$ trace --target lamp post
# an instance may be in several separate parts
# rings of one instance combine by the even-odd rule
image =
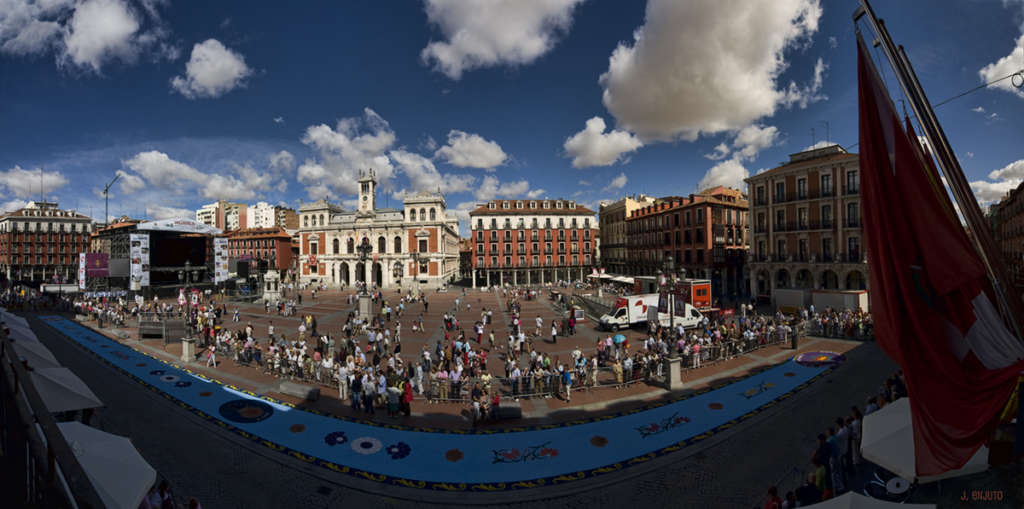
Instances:
[[[673,284],[667,287],[667,294],[666,298],[668,299],[670,320],[670,329],[674,331],[675,302],[673,289],[675,281],[675,264],[672,256],[667,256],[663,265],[663,272],[659,271],[662,275],[663,278],[661,282],[662,286],[666,288],[666,283],[670,279]]]
[[[368,295],[367,288],[368,273],[369,271],[366,264],[370,251],[371,252],[372,248],[367,237],[364,237],[361,243],[356,248],[359,255],[359,259],[363,266],[364,271],[363,272],[364,279],[361,292],[361,295]]]
[[[420,253],[416,250],[412,250],[411,254],[414,264],[414,269],[413,274],[416,285],[415,285],[417,296],[419,293],[419,279],[418,281],[419,273],[419,259]]]

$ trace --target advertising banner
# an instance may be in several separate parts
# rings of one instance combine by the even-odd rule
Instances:
[[[84,291],[86,287],[86,253],[79,253],[79,260],[78,283],[80,291]]]
[[[86,274],[88,278],[109,277],[109,255],[106,253],[86,253]]]
[[[228,264],[228,239],[222,237],[214,238],[214,283],[220,283],[226,281],[228,278],[229,269]]]
[[[170,231],[182,233],[194,233],[214,235],[222,233],[220,229],[205,224],[199,223],[191,219],[180,218],[182,219],[170,219],[154,221],[148,221],[138,224],[136,228],[140,231]]]
[[[150,258],[149,238],[149,234],[130,234],[129,238],[130,242],[130,275],[133,284],[142,287],[150,286],[150,266],[149,262]]]

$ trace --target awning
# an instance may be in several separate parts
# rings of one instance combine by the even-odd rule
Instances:
[[[819,503],[804,507],[819,509],[895,509],[899,508],[910,509],[935,509],[937,506],[933,504],[906,504],[881,500],[869,497],[852,492],[848,492],[845,494]]]
[[[35,386],[49,411],[53,413],[103,407],[103,403],[99,399],[88,387],[84,382],[68,369],[63,367],[34,369],[30,375]]]
[[[916,473],[914,441],[909,398],[904,397],[864,417],[861,447],[862,457],[909,481],[917,480],[921,484],[981,472],[988,468],[988,448],[983,446],[961,469],[934,476],[918,477]]]
[[[37,341],[17,341],[12,343],[16,354],[24,361],[28,362],[29,367],[36,369],[61,367],[59,362],[55,358],[51,352],[41,343]]]
[[[78,422],[57,423],[57,424],[96,491],[108,508],[137,509],[156,480],[156,471],[140,454],[128,438],[104,432]]]

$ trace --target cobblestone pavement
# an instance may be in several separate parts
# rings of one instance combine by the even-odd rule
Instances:
[[[101,429],[131,437],[145,458],[175,487],[178,497],[197,496],[206,508],[235,507],[404,507],[436,505],[469,504],[508,507],[608,507],[641,504],[645,507],[750,507],[759,502],[767,486],[782,482],[781,490],[793,489],[801,476],[792,472],[793,467],[806,468],[814,442],[813,437],[837,416],[846,414],[851,404],[861,404],[895,368],[871,342],[847,353],[849,361],[830,375],[745,423],[699,444],[616,475],[602,476],[593,483],[582,482],[528,493],[462,494],[445,500],[432,495],[416,501],[417,492],[395,489],[393,497],[381,496],[378,491],[315,469],[297,460],[273,456],[213,426],[115,372],[33,319],[37,333],[63,364],[75,371],[108,406],[97,415]]]

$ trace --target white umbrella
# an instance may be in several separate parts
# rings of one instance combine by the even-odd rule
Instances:
[[[910,399],[904,397],[864,417],[861,449],[862,457],[905,479],[912,481],[916,479],[921,484],[981,472],[988,468],[988,449],[984,446],[960,469],[933,476],[918,476],[916,472],[914,441],[911,414]]]
[[[60,364],[46,346],[39,342],[23,341],[17,341],[12,344],[17,355],[23,360],[28,361],[28,365],[35,369],[60,367]]]
[[[88,387],[84,382],[68,369],[63,367],[34,369],[31,373],[33,383],[49,411],[53,413],[102,407],[103,403],[99,399]]]
[[[78,422],[57,423],[69,445],[98,494],[108,508],[137,509],[156,480],[156,472],[140,454],[128,438],[104,432]]]
[[[935,509],[937,506],[933,504],[907,504],[885,501],[869,497],[852,492],[847,492],[846,494],[815,504],[806,507],[821,509],[894,509],[898,508],[917,509]]]

